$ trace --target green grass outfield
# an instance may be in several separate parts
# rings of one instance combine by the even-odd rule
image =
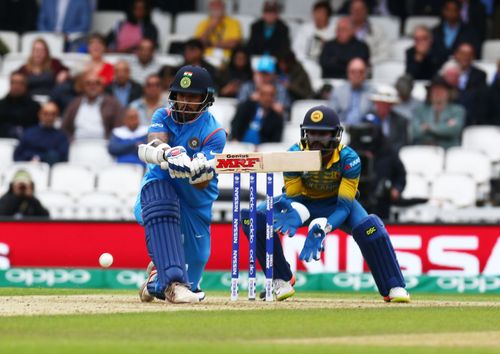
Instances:
[[[240,308],[223,309],[226,303],[222,302],[213,310],[201,310],[191,307],[181,307],[179,311],[162,311],[164,304],[137,304],[138,308],[153,307],[159,311],[138,313],[14,316],[4,316],[16,301],[37,301],[41,295],[53,295],[53,306],[57,307],[66,295],[93,295],[130,297],[131,306],[135,306],[136,291],[43,289],[0,289],[0,353],[51,353],[231,353],[390,353],[500,353],[500,295],[417,295],[413,297],[412,307],[401,304],[385,304],[374,294],[299,293],[290,304],[271,305],[259,302],[248,309],[242,299]],[[316,308],[301,308],[301,299],[314,301]],[[228,293],[208,293],[208,299],[216,297],[230,297]],[[323,299],[330,302],[321,307]],[[23,299],[12,297],[22,295]]]

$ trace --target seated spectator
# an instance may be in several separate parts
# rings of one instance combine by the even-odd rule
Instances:
[[[313,94],[313,91],[309,77],[303,67],[296,59],[294,54],[291,50],[287,50],[279,54],[278,59],[279,81],[287,90],[291,99],[294,100],[311,98]]]
[[[20,35],[29,31],[35,31],[37,26],[38,4],[38,0],[25,0],[21,1],[17,0],[2,0],[0,3],[0,31],[13,31]]]
[[[455,51],[461,43],[467,42],[472,44],[476,53],[479,53],[481,48],[481,43],[478,35],[475,29],[461,22],[460,16],[461,6],[459,0],[445,0],[443,6],[441,23],[432,30],[433,34],[432,55],[438,58],[440,64],[444,63]]]
[[[291,102],[290,98],[286,89],[279,81],[276,74],[276,65],[273,59],[268,56],[264,56],[259,60],[254,76],[253,81],[249,81],[243,84],[238,94],[238,100],[241,102],[251,99],[255,101],[257,100],[259,95],[257,91],[260,85],[265,84],[271,84],[275,86],[276,92],[276,99],[273,105],[273,109],[278,113],[286,115],[290,110]]]
[[[276,89],[272,84],[264,83],[258,87],[256,99],[248,99],[238,105],[237,110],[231,124],[231,138],[238,141],[256,144],[275,142],[280,142],[284,125],[284,116],[272,108],[276,105]]]
[[[59,111],[57,105],[52,102],[46,102],[41,108],[39,114],[39,125],[26,129],[21,138],[15,150],[14,155],[14,161],[40,161],[45,162],[51,165],[60,162],[64,162],[68,160],[69,143],[68,138],[62,130],[55,128],[54,124],[59,115]]]
[[[92,71],[102,79],[104,85],[110,84],[114,77],[114,66],[104,61],[103,56],[106,50],[106,45],[105,40],[103,36],[99,34],[92,34],[88,40],[88,51],[90,55],[91,61],[85,66],[85,71]]]
[[[399,99],[399,103],[393,106],[393,111],[402,116],[409,121],[411,121],[417,108],[424,103],[412,97],[413,84],[413,80],[411,76],[406,74],[400,77],[397,81],[395,85],[396,90],[398,94]]]
[[[489,113],[481,123],[483,124],[500,126],[500,60],[498,60],[497,65],[497,71],[495,75],[494,79],[487,92],[487,104],[486,108]]]
[[[195,37],[200,39],[203,43],[206,49],[206,56],[214,57],[220,60],[229,59],[231,52],[242,40],[242,34],[240,24],[238,20],[226,15],[225,10],[225,3],[221,0],[210,0],[209,5],[209,17],[198,24],[195,33]]]
[[[27,79],[25,75],[19,72],[13,72],[10,77],[10,89],[6,97],[0,100],[0,137],[13,138],[20,138],[24,129],[37,125],[38,121],[37,117],[40,106],[37,102],[32,99],[27,90]]]
[[[336,38],[325,43],[323,50],[320,56],[320,63],[322,70],[322,78],[346,78],[346,71],[348,63],[354,58],[361,58],[367,63],[369,62],[370,54],[369,48],[365,43],[360,41],[355,37],[353,26],[349,18],[342,18],[338,20],[336,30]]]
[[[72,78],[71,78],[60,84],[55,86],[55,87],[50,94],[50,101],[54,102],[58,107],[60,112],[64,112],[71,101],[78,96],[83,93],[83,81],[84,73],[80,73]]]
[[[37,29],[41,32],[52,32],[63,33],[69,41],[82,37],[88,33],[91,27],[92,13],[92,6],[90,0],[42,0],[38,19],[38,24]]]
[[[56,84],[60,84],[69,78],[69,73],[68,68],[63,65],[59,60],[51,57],[48,45],[45,40],[38,38],[33,42],[31,54],[26,64],[21,67],[19,71],[26,75],[28,84],[28,90],[31,95],[49,95]]]
[[[116,158],[116,162],[121,163],[131,163],[138,164],[142,166],[146,165],[139,159],[137,151],[138,151],[138,145],[147,143],[148,126],[144,125],[140,125],[139,112],[133,108],[129,108],[124,112],[123,126],[119,127],[113,129],[108,146],[109,153]]]
[[[262,17],[252,24],[250,38],[247,44],[247,49],[251,55],[261,55],[265,54],[275,56],[287,50],[290,50],[290,43],[288,26],[279,18],[280,4],[276,1],[268,0],[263,3]]]
[[[202,42],[198,39],[194,38],[187,41],[184,45],[183,58],[184,56],[184,63],[180,67],[187,65],[200,66],[204,68],[208,71],[212,78],[215,77],[216,71],[215,67],[208,62],[204,58],[204,46]]]
[[[157,61],[155,57],[155,51],[154,42],[149,39],[145,38],[140,41],[140,43],[136,55],[130,63],[131,75],[132,79],[139,83],[139,84],[144,85],[146,79],[149,75],[153,74],[157,74],[161,69],[161,65]]]
[[[292,48],[299,61],[310,60],[317,62],[324,46],[325,42],[332,40],[334,38],[335,32],[334,22],[329,20],[333,12],[329,1],[318,1],[313,6],[313,13],[312,11],[313,22],[307,22],[301,25],[295,36],[292,40]]]
[[[366,43],[370,50],[370,56],[373,61],[387,59],[389,54],[389,45],[386,33],[384,33],[383,29],[374,25],[369,20],[368,16],[369,10],[367,5],[364,0],[352,0],[350,4],[349,13],[349,17],[353,25],[355,36],[358,40]]]
[[[102,79],[93,72],[87,72],[84,77],[83,82],[83,94],[72,101],[65,112],[63,117],[62,128],[72,140],[77,139],[108,139],[113,128],[121,125],[120,119],[122,115],[123,108],[117,99],[112,96],[105,94]]]
[[[39,200],[34,195],[35,186],[30,174],[24,170],[18,170],[14,176],[9,186],[8,192],[0,198],[0,216],[9,216],[18,219],[25,217],[48,217],[49,213],[43,206]]]
[[[141,97],[142,95],[142,86],[130,78],[130,70],[128,62],[123,60],[120,60],[115,64],[114,69],[114,80],[106,87],[105,92],[109,94],[114,96],[124,107],[129,105],[129,103]]]
[[[175,77],[175,75],[177,71],[177,67],[176,67],[169,65],[164,65],[160,70],[159,74],[158,74],[161,80],[161,83],[162,91],[168,91]]]
[[[368,115],[367,119],[380,124],[382,133],[387,139],[390,144],[395,151],[399,151],[401,147],[409,143],[408,130],[408,121],[403,117],[393,111],[392,107],[399,102],[398,96],[396,91],[392,86],[384,85],[380,85],[373,92],[370,97],[374,105],[373,113]]]
[[[162,94],[162,90],[161,81],[160,77],[156,74],[152,74],[147,77],[144,87],[144,92],[143,97],[139,98],[131,103],[130,107],[134,109],[138,112],[140,120],[140,124],[148,126],[151,124],[151,119],[153,114],[157,109],[162,107],[166,107],[168,103],[167,99]]]
[[[436,74],[439,69],[440,64],[440,58],[434,55],[431,50],[433,40],[432,33],[426,26],[419,26],[415,28],[413,35],[414,45],[406,50],[406,73],[412,76],[416,80],[431,80]]]
[[[128,9],[126,13],[127,16],[125,20],[120,20],[114,27],[107,37],[108,46],[111,51],[121,53],[131,53],[136,51],[142,38],[148,38],[153,42],[155,47],[158,45],[158,32],[156,27],[151,20],[151,9],[147,0],[134,0]]]
[[[247,51],[242,47],[238,47],[233,50],[229,62],[216,72],[215,80],[219,89],[219,95],[225,97],[236,97],[243,83],[252,79],[252,71],[250,57]]]
[[[446,81],[439,77],[432,81],[429,89],[428,102],[417,109],[412,124],[411,133],[413,140],[413,144],[432,145],[437,145],[446,148],[453,146],[458,146],[460,142],[461,133],[465,123],[465,112],[464,108],[456,104],[450,103],[450,87]]]
[[[329,106],[338,114],[342,124],[349,125],[358,124],[365,115],[372,110],[372,103],[370,99],[370,95],[372,91],[371,85],[366,81],[367,75],[367,64],[360,58],[354,58],[349,63],[347,71],[348,82],[334,89],[329,102]]]

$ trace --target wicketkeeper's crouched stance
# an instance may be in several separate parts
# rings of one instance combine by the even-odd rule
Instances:
[[[335,112],[326,106],[312,107],[306,114],[301,129],[301,142],[292,146],[290,151],[321,150],[323,167],[319,172],[284,173],[286,193],[274,199],[274,227],[276,232],[290,236],[294,235],[298,227],[309,224],[309,229],[307,237],[299,258],[306,261],[319,260],[326,234],[338,228],[352,234],[371,271],[379,291],[385,301],[400,302],[410,302],[410,297],[405,288],[405,282],[386,228],[380,218],[375,215],[369,215],[355,198],[361,171],[360,158],[352,148],[340,144],[343,129]],[[292,273],[286,260],[278,237],[274,237],[274,290],[277,300],[283,300],[294,295]],[[257,255],[260,265],[265,267],[265,204],[258,206],[257,227]],[[248,235],[249,216],[248,209],[243,209],[241,215],[243,230]]]

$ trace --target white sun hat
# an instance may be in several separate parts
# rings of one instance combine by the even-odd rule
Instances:
[[[399,102],[399,98],[396,90],[393,86],[387,85],[377,85],[374,91],[370,96],[370,100],[378,102],[397,103]]]

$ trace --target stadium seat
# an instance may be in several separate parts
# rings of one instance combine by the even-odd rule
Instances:
[[[430,187],[428,181],[420,174],[412,173],[408,173],[406,177],[406,184],[405,188],[402,193],[402,197],[405,199],[412,199],[416,198],[421,199],[428,199],[430,195]]]
[[[385,16],[369,16],[369,20],[374,26],[382,28],[385,36],[388,40],[392,41],[397,40],[400,36],[400,22],[399,18],[395,17]]]
[[[155,9],[152,13],[152,21],[158,30],[158,39],[159,49],[162,54],[166,52],[167,39],[172,31],[172,21],[171,14]]]
[[[13,160],[13,155],[15,148],[18,143],[18,139],[0,138],[0,166],[2,166],[2,169],[6,166],[10,165],[15,162]]]
[[[300,127],[297,125],[288,123],[286,124],[285,124],[283,132],[281,141],[285,144],[290,146],[300,141]]]
[[[50,185],[50,190],[68,193],[71,197],[78,197],[84,193],[94,191],[95,187],[95,175],[88,167],[66,163],[58,163],[52,166]]]
[[[159,54],[157,55],[156,56],[156,60],[159,64],[163,66],[164,65],[175,67],[181,66],[183,64],[184,60],[182,56],[183,55],[167,54]]]
[[[9,49],[9,53],[17,53],[19,50],[19,43],[20,41],[19,36],[16,32],[10,31],[0,31],[0,38],[5,44],[8,48]]]
[[[241,14],[252,15],[257,17],[261,17],[264,1],[265,0],[253,0],[251,1],[245,0],[243,1],[238,1],[238,13]]]
[[[289,31],[289,35],[290,41],[291,43],[295,37],[300,29],[301,24],[302,24],[300,20],[293,18],[282,17],[281,19],[283,20],[288,27]]]
[[[291,125],[296,127],[298,131],[300,125],[303,121],[306,113],[311,107],[318,105],[327,105],[327,101],[323,100],[295,100],[291,108],[290,121]]]
[[[31,53],[32,47],[33,42],[38,38],[42,38],[46,41],[50,51],[51,56],[60,56],[64,51],[64,35],[52,32],[27,32],[22,35],[21,40],[21,53],[28,55]]]
[[[58,191],[48,191],[42,191],[35,194],[37,198],[41,201],[42,205],[49,210],[51,220],[52,219],[76,219],[76,207],[74,199],[70,197],[70,195],[66,193]]]
[[[412,92],[412,97],[416,99],[421,101],[425,101],[427,96],[427,90],[426,86],[428,85],[428,82],[423,80],[418,80],[414,81],[414,86]]]
[[[28,57],[24,54],[18,53],[9,53],[4,56],[2,64],[2,72],[1,70],[2,75],[8,78],[12,72],[14,72],[21,68],[26,62]]]
[[[241,3],[243,1],[239,0],[225,0],[224,2],[226,6],[225,6],[227,15],[228,14],[233,14],[235,9],[237,8],[237,2]],[[208,13],[209,5],[210,0],[197,0],[196,2],[196,6],[197,10],[201,12]]]
[[[241,28],[243,38],[246,42],[250,37],[251,31],[251,25],[255,22],[256,18],[254,16],[248,15],[240,14],[238,15],[234,15],[232,16],[238,20],[239,20]]]
[[[313,3],[309,1],[299,0],[288,0],[283,3],[282,16],[308,20],[311,18],[312,7]],[[262,11],[262,7],[260,7],[259,10]]]
[[[403,163],[408,174],[411,173],[419,174],[423,175],[426,180],[430,181],[443,171],[444,167],[444,157],[445,153],[443,147],[435,146],[415,145],[413,146],[403,146],[399,152],[399,156]]]
[[[484,152],[490,159],[493,163],[493,177],[496,178],[500,176],[500,127],[496,126],[469,126],[464,129],[462,135],[462,147],[473,150],[478,150]]]
[[[91,192],[82,195],[78,200],[77,209],[77,215],[79,219],[102,220],[123,220],[123,208],[122,201],[114,193],[95,192]]]
[[[229,153],[250,152],[254,152],[256,149],[254,145],[249,143],[245,143],[234,141],[227,141],[227,142],[223,151],[225,153]]]
[[[179,34],[190,37],[194,35],[197,27],[199,23],[203,20],[207,18],[207,13],[191,12],[184,12],[176,15],[174,22],[175,26],[174,27],[174,33]]]
[[[390,46],[391,52],[389,58],[392,60],[405,62],[406,56],[406,50],[413,46],[413,40],[408,38],[399,38],[391,43],[391,48]]]
[[[475,224],[484,223],[496,223],[500,222],[500,207],[481,206],[483,207],[470,207],[458,209],[443,209],[439,211],[438,216],[439,221],[446,223],[477,223]]]
[[[489,62],[496,63],[497,61],[500,57],[500,40],[496,39],[497,40],[487,40],[483,42],[482,49],[482,60]]]
[[[69,163],[76,165],[83,165],[95,168],[100,167],[108,166],[113,163],[113,157],[108,153],[106,140],[83,139],[81,140],[76,140],[70,145],[69,156]]]
[[[475,61],[473,64],[483,71],[487,74],[487,76],[486,80],[489,85],[494,79],[497,72],[497,67],[496,62],[489,62],[482,60],[484,61]],[[500,58],[500,53],[499,51],[498,58],[499,60]]]
[[[404,61],[385,61],[374,64],[372,68],[372,80],[383,83],[394,84],[399,77],[405,73],[405,65]]]
[[[6,167],[1,167],[4,171],[4,184],[9,184],[15,174],[19,170],[25,170],[31,175],[32,179],[35,184],[35,191],[42,191],[47,190],[48,186],[50,167],[47,163],[41,162],[16,162]]]
[[[4,98],[6,96],[10,89],[10,78],[7,76],[0,76],[0,98]]]
[[[119,196],[136,195],[139,191],[141,182],[144,172],[143,168],[139,165],[135,164],[114,164],[101,170],[97,174],[97,189],[98,191],[114,193]]]
[[[312,60],[304,60],[301,64],[308,75],[312,85],[316,80],[321,80],[322,72],[321,66],[316,62]]]
[[[103,55],[104,61],[105,61],[113,65],[117,63],[118,61],[123,60],[130,62],[135,57],[131,54],[126,54],[112,53],[108,53]]]
[[[226,131],[230,132],[231,122],[236,112],[237,104],[237,99],[220,97],[216,98],[214,103],[209,109],[209,110]]]
[[[436,16],[411,16],[406,19],[405,24],[404,35],[408,36],[412,36],[415,28],[422,25],[426,26],[430,29],[431,29],[440,23],[440,18]]]
[[[440,175],[433,181],[431,189],[430,203],[443,208],[459,208],[475,206],[476,200],[476,184],[472,177],[464,174],[459,174],[445,173]]]
[[[63,64],[69,68],[72,75],[75,75],[79,73],[84,71],[85,66],[90,59],[89,55],[85,53],[72,52],[64,53],[59,57]]]
[[[279,143],[265,143],[257,145],[257,151],[262,152],[274,152],[285,151],[289,150],[290,146],[289,144],[281,142],[277,142]]]
[[[111,31],[118,21],[126,19],[125,13],[120,11],[97,11],[93,12],[92,19],[91,32],[97,32],[103,35],[107,35]]]

